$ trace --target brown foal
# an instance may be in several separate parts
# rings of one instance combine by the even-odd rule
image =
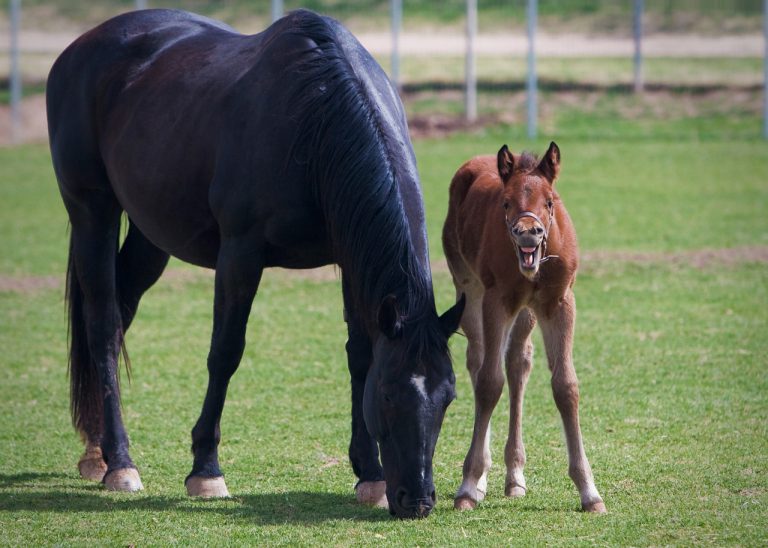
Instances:
[[[510,426],[505,451],[506,474],[505,495],[515,498],[526,494],[526,483],[523,472],[526,457],[522,436],[523,395],[532,365],[533,349],[530,335],[537,322],[541,328],[549,366],[554,399],[563,421],[569,461],[569,474],[578,489],[583,511],[605,513],[605,506],[596,488],[583,445],[578,413],[579,389],[572,358],[573,334],[576,310],[572,288],[578,265],[578,250],[575,232],[568,214],[554,187],[560,166],[560,150],[553,142],[541,160],[528,153],[513,155],[504,144],[496,156],[482,156],[471,159],[458,170],[451,183],[449,209],[443,232],[443,245],[457,293],[466,295],[467,300],[461,326],[468,339],[467,360],[475,395],[475,412],[473,437],[463,468],[463,481],[454,501],[456,509],[473,509],[486,495],[488,471],[491,465],[490,436],[490,418],[503,390],[502,357],[505,357],[510,396]]]

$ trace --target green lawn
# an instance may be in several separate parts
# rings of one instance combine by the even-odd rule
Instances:
[[[439,504],[428,520],[404,522],[353,503],[354,478],[345,454],[349,436],[349,395],[339,281],[267,272],[249,323],[249,344],[229,394],[223,418],[221,456],[232,498],[224,501],[188,500],[182,482],[191,465],[189,432],[199,412],[205,389],[205,356],[210,335],[212,276],[175,262],[143,302],[127,341],[134,368],[133,383],[124,383],[125,420],[146,490],[134,495],[109,493],[78,478],[75,464],[82,448],[69,423],[66,371],[66,330],[62,283],[66,261],[67,227],[45,146],[0,149],[0,525],[2,545],[330,544],[335,545],[766,545],[768,541],[768,313],[768,268],[765,262],[687,264],[679,253],[768,245],[768,149],[763,141],[699,133],[696,125],[683,125],[665,136],[663,123],[640,129],[629,120],[612,124],[570,111],[553,121],[563,158],[559,189],[574,220],[585,256],[602,258],[584,262],[576,288],[579,312],[574,357],[582,385],[582,424],[587,452],[609,513],[599,517],[578,512],[578,495],[567,476],[564,444],[540,345],[525,404],[529,494],[522,500],[503,497],[503,449],[507,410],[502,402],[494,420],[493,455],[488,498],[474,513],[457,513],[451,509],[472,427],[472,397],[463,361],[464,339],[453,339],[459,398],[449,409],[434,461]],[[477,153],[495,153],[502,143],[543,151],[549,139],[528,143],[517,126],[415,143],[425,196],[438,306],[442,310],[454,301],[451,281],[443,266],[439,238],[450,177],[461,162]],[[646,252],[651,259],[627,262],[627,252]]]

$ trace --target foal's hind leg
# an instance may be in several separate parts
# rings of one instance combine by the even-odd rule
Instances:
[[[462,327],[468,339],[467,364],[472,379],[475,401],[474,429],[470,448],[465,459],[463,469],[463,481],[454,499],[454,507],[461,510],[472,509],[485,497],[487,486],[487,475],[491,465],[490,438],[490,418],[503,390],[504,378],[501,368],[501,354],[509,329],[510,319],[503,307],[500,297],[492,289],[486,291],[480,299],[476,294],[468,296],[468,303],[462,318]]]
[[[506,367],[509,390],[510,403],[509,434],[505,448],[505,462],[507,470],[505,485],[505,495],[513,497],[523,496],[526,492],[526,484],[523,471],[526,460],[526,455],[522,435],[522,421],[524,392],[532,366],[533,350],[530,335],[536,323],[536,318],[528,308],[523,308],[518,314],[510,334],[506,357]]]
[[[580,494],[582,509],[590,512],[601,513],[607,510],[595,486],[591,468],[584,450],[579,422],[578,408],[579,396],[578,382],[572,360],[573,333],[575,318],[575,300],[572,292],[569,288],[564,298],[549,308],[536,313],[541,327],[552,377],[551,381],[554,398],[562,419],[565,433],[569,463],[569,475],[574,482]]]
[[[169,255],[152,244],[138,229],[135,225],[131,223],[127,235],[118,255],[116,277],[123,335],[127,331],[137,310],[140,298],[159,278],[168,262]],[[85,451],[78,464],[81,477],[101,482],[107,470],[100,446],[102,435],[102,418],[92,422],[97,425],[82,433],[85,440]]]

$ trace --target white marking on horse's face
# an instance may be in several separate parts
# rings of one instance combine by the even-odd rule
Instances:
[[[425,376],[419,375],[413,375],[411,378],[411,383],[424,400],[428,399],[428,395],[426,390],[425,381]]]

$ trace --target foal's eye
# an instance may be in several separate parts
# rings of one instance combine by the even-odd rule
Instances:
[[[508,210],[509,208],[510,207],[508,202],[504,202],[503,205],[504,210]]]
[[[547,204],[546,204],[548,209],[552,209],[553,205],[553,202],[550,198],[548,201],[547,199]]]

